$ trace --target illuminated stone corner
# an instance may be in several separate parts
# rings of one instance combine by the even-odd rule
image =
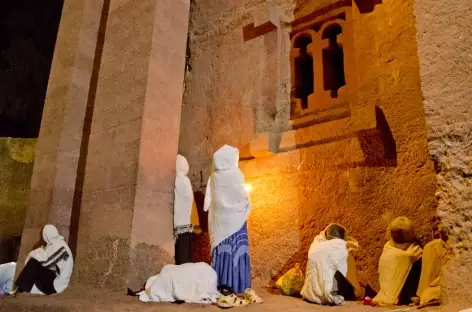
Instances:
[[[269,156],[273,154],[316,145],[358,136],[362,133],[375,132],[377,125],[376,111],[374,105],[358,104],[355,97],[356,83],[355,58],[352,13],[352,5],[331,9],[327,14],[325,10],[316,11],[297,18],[292,22],[290,60],[292,92],[291,93],[290,116],[282,130],[256,134],[249,144],[241,149],[241,160]]]

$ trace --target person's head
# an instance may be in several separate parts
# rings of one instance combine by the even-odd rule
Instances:
[[[406,217],[402,216],[396,218],[392,220],[389,226],[389,238],[400,248],[407,247],[413,242],[414,238],[414,228],[412,222]]]
[[[239,150],[235,148],[228,145],[225,145],[219,149],[214,153],[213,160],[213,167],[215,171],[222,171],[230,169],[238,166],[239,158]]]
[[[326,237],[328,240],[333,239],[345,239],[346,235],[346,229],[342,226],[338,224],[334,223],[328,226],[326,230]]]
[[[445,241],[447,241],[448,237],[446,231],[446,230],[441,220],[438,216],[434,216],[431,220],[431,225],[433,237],[435,239],[441,238],[442,239]]]
[[[179,154],[178,153],[176,160],[176,170],[177,174],[182,174],[187,175],[189,171],[189,165],[187,159],[183,156]]]
[[[47,244],[49,244],[53,241],[60,237],[59,233],[57,229],[54,225],[49,224],[44,226],[42,234],[44,242]]]

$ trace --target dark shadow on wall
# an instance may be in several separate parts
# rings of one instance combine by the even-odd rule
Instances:
[[[199,235],[194,235],[193,246],[193,262],[205,262],[210,263],[211,261],[210,255],[211,251],[209,234],[208,229],[208,213],[203,210],[205,193],[197,190],[194,194],[194,198],[196,203],[200,224],[203,232]]]
[[[397,152],[396,143],[384,113],[379,107],[375,107],[375,111],[377,124],[376,128],[372,130],[368,130],[359,132],[359,141],[363,152],[365,156],[365,158],[363,166],[370,167],[397,167]]]
[[[83,191],[86,164],[88,152],[89,141],[91,132],[93,115],[98,84],[99,74],[102,57],[105,38],[106,27],[110,5],[110,0],[105,0],[103,6],[95,50],[94,61],[90,83],[86,111],[84,119],[83,131],[81,140],[80,153],[78,164],[77,174],[75,184],[75,190],[72,209],[69,236],[69,244],[74,256],[76,251],[78,236],[80,213]]]
[[[362,13],[369,13],[373,11],[376,5],[381,4],[382,4],[382,0],[354,0],[361,14]]]

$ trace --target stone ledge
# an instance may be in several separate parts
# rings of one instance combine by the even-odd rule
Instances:
[[[290,122],[290,126],[293,130],[284,131],[280,133],[267,132],[255,135],[254,139],[247,145],[241,149],[240,161],[245,161],[257,158],[271,156],[276,153],[286,152],[297,149],[320,145],[336,141],[348,139],[356,137],[360,137],[369,133],[375,133],[386,121],[380,109],[376,107],[355,107],[348,111],[341,107],[334,111],[327,114],[306,116]]]
[[[218,307],[198,304],[141,303],[137,298],[128,296],[123,293],[80,288],[74,286],[67,289],[63,294],[48,296],[37,296],[22,294],[15,298],[4,298],[0,297],[0,312],[78,312],[90,311],[93,312],[127,312],[132,311],[149,312],[212,311],[222,311]],[[286,296],[271,294],[265,289],[261,288],[256,288],[257,293],[264,298],[264,303],[260,304],[250,305],[244,308],[244,311],[251,312],[280,312],[284,311],[305,312],[320,311],[318,312],[344,311],[357,312],[366,311],[366,307],[358,302],[346,302],[343,306],[335,307],[313,305],[298,298]],[[465,306],[458,304],[439,307],[436,311],[458,311]],[[375,311],[387,311],[387,308],[380,308]]]

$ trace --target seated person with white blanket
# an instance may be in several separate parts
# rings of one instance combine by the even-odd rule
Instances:
[[[359,246],[356,240],[348,236],[346,229],[342,226],[338,224],[330,224],[326,229],[316,236],[308,252],[308,260],[305,281],[301,294],[304,299],[314,303],[326,305],[342,305],[345,300],[353,300],[363,296],[362,291],[357,279],[356,272],[356,265],[351,252],[359,248]]]
[[[136,294],[142,302],[180,302],[206,304],[216,303],[219,293],[217,289],[217,275],[211,266],[205,263],[188,263],[180,265],[174,265],[170,264],[164,266],[160,273],[149,278],[146,283],[144,289]]]
[[[72,274],[73,264],[73,257],[69,247],[62,236],[60,236],[56,227],[52,225],[47,225],[43,228],[42,235],[43,239],[46,245],[30,252],[26,260],[26,264],[15,282],[15,288],[8,295],[14,295],[18,292],[26,292],[34,294],[47,295],[63,292],[68,285]]]

